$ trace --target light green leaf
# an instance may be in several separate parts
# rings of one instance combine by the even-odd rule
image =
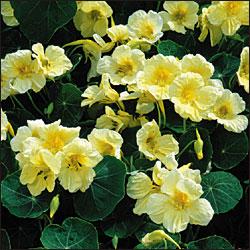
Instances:
[[[48,249],[99,249],[98,244],[98,237],[97,232],[94,226],[90,223],[78,218],[70,217],[65,219],[61,227],[60,225],[52,224],[46,227],[43,231],[40,239],[44,247]]]
[[[17,171],[9,175],[2,181],[1,186],[1,197],[3,206],[7,208],[10,213],[18,217],[27,218],[35,218],[40,216],[40,215],[48,210],[51,198],[51,194],[45,191],[40,195],[35,197],[31,195],[26,186],[21,184],[19,179],[20,175],[20,171]]]
[[[228,241],[224,238],[223,237],[214,235],[215,236],[210,236],[206,238],[201,239],[194,241],[188,243],[187,248],[191,250],[201,250],[214,249],[219,250],[221,249],[232,250],[234,249],[230,242]]]
[[[218,168],[226,170],[235,167],[247,156],[248,152],[248,138],[245,132],[240,133],[234,133],[226,131],[224,128],[221,128],[216,130],[211,139],[212,139],[212,143],[214,147],[213,164]]]
[[[71,20],[75,14],[77,9],[76,2],[71,0],[38,0],[34,1],[24,0],[11,0],[11,4],[14,9],[14,15],[20,23],[20,28],[27,38],[33,41],[44,43],[47,43],[55,32]]]
[[[103,218],[110,214],[118,203],[124,196],[125,192],[125,183],[126,169],[124,163],[114,157],[110,156],[105,156],[103,160],[94,168],[96,175],[90,187],[87,191],[83,193],[79,191],[76,194],[74,198],[74,206],[77,213],[80,216],[84,219],[92,221],[95,221]]]
[[[180,59],[187,53],[186,49],[182,46],[178,44],[171,40],[163,40],[165,41],[161,41],[157,48],[158,53],[163,54],[165,56],[174,56],[179,58]]]
[[[202,185],[204,193],[203,193],[202,197],[208,200],[213,208],[216,214],[228,212],[230,210],[234,208],[242,197],[243,191],[239,181],[235,176],[229,173],[221,171],[211,172],[203,176],[201,185]]]

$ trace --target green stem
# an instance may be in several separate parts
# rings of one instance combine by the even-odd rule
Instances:
[[[120,110],[125,111],[125,107],[122,101],[117,101],[116,104]]]
[[[10,97],[13,98],[22,109],[26,109],[22,104],[17,98],[17,96],[16,98],[14,95]]]
[[[183,133],[187,132],[186,131],[186,119],[183,119]]]
[[[163,120],[163,128],[167,127],[166,126],[166,116],[164,104],[162,100],[159,100],[158,102],[161,113]]]
[[[156,105],[158,114],[158,124],[161,129],[162,123],[161,116],[161,112],[158,104],[156,101]]]
[[[224,43],[225,40],[226,42],[226,38],[227,37],[223,36],[219,44],[219,46],[217,52],[218,53],[221,49]]]
[[[161,0],[158,0],[157,3],[156,12],[158,12],[160,8],[161,2]]]
[[[44,115],[41,110],[37,107],[32,98],[29,92],[27,92],[28,98],[29,96],[30,101],[32,104],[32,105],[37,112],[42,116],[44,116]]]
[[[197,140],[193,140],[189,142],[182,150],[176,157],[177,161],[179,158],[191,144],[195,142]]]
[[[163,239],[164,245],[164,249],[166,249],[167,250],[168,248],[166,239]]]
[[[68,55],[69,58],[73,53],[75,51],[79,48],[83,46],[81,45],[79,45],[77,46],[71,50],[69,54]]]

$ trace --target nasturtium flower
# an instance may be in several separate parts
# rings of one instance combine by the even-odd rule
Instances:
[[[243,25],[249,25],[249,2],[247,1],[216,1],[212,3],[213,4],[209,7],[209,11],[207,15],[208,21],[213,25],[222,27],[221,28],[221,30],[224,35],[231,36],[235,34],[242,24]]]
[[[203,79],[206,83],[212,76],[214,72],[214,66],[203,57],[202,55],[198,54],[195,55],[189,54],[187,55],[186,55],[182,58],[181,63],[182,72],[186,73],[187,72],[191,72],[200,74],[203,78]]]
[[[201,13],[198,19],[198,25],[201,30],[201,33],[199,37],[198,38],[199,41],[204,42],[209,32],[210,34],[210,43],[212,47],[213,47],[219,43],[222,37],[222,34],[221,27],[219,26],[212,25],[207,18],[208,14],[211,10],[210,8],[203,8]]]
[[[137,38],[147,42],[151,44],[155,43],[158,40],[163,36],[162,30],[163,22],[161,16],[157,13],[151,10],[147,13],[143,10],[138,10],[128,17],[128,26],[130,37],[132,40]]]
[[[119,98],[119,94],[113,89],[112,88],[109,81],[110,78],[108,74],[103,74],[102,77],[101,81],[100,86],[94,85],[89,86],[84,92],[82,95],[82,97],[86,98],[81,102],[81,106],[87,106],[87,105],[91,106],[95,103],[102,103],[106,104],[115,103]]]
[[[99,36],[103,36],[107,33],[108,23],[108,19],[113,13],[112,8],[104,1],[77,1],[78,9],[73,19],[76,29],[80,31],[83,37],[89,37],[93,36],[94,33],[101,35]]]
[[[94,128],[90,134],[88,136],[88,140],[99,153],[103,156],[108,155],[113,156],[119,159],[121,158],[121,147],[123,142],[123,138],[122,137],[118,132],[108,129],[98,129]]]
[[[152,122],[148,122],[144,124],[143,124],[142,128],[138,130],[136,135],[137,143],[140,152],[142,152],[148,159],[153,160],[158,159],[165,165],[170,169],[177,167],[177,163],[175,159],[175,155],[179,152],[178,142],[174,139],[173,135],[168,134],[166,135],[161,135],[161,133],[159,127],[155,121],[153,120]]]
[[[181,64],[175,57],[171,56],[165,56],[158,54],[145,61],[144,71],[139,73],[138,80],[138,89],[140,90],[147,91],[154,96],[156,100],[160,100],[169,99],[169,87],[173,82],[173,81],[181,72]]]
[[[69,59],[65,54],[64,49],[63,49],[58,46],[51,45],[47,47],[45,51],[44,50],[43,46],[41,43],[37,43],[32,46],[32,51],[35,53],[31,55],[38,60],[39,65],[43,71],[44,75],[49,78],[52,79],[55,77],[62,75],[67,71],[71,69],[73,65]]]
[[[132,49],[126,45],[122,45],[117,47],[112,54],[112,56],[105,56],[98,61],[97,68],[97,72],[100,74],[106,73],[109,74],[111,83],[115,85],[124,85],[129,84],[136,83],[137,76],[139,71],[142,71],[144,66],[145,56],[143,52],[137,49]]]
[[[12,88],[19,93],[24,93],[31,89],[32,89],[36,92],[40,91],[44,87],[46,80],[42,70],[41,69],[37,60],[32,60],[31,55],[32,54],[30,50],[18,50],[17,52],[11,53],[6,55],[2,65],[3,70],[6,74],[11,80]]]
[[[68,144],[63,148],[62,155],[62,160],[60,172],[58,178],[61,184],[65,190],[69,190],[69,192],[75,192],[79,190],[83,192],[87,190],[95,177],[95,171],[92,169],[102,160],[102,156],[93,148],[92,144],[85,139],[76,138]]]
[[[3,18],[4,23],[8,26],[15,26],[19,25],[19,23],[15,17],[14,15],[14,11],[10,3],[10,1],[1,1],[1,14]]]
[[[246,92],[249,93],[249,47],[244,47],[241,53],[241,57],[240,66],[237,72],[237,75],[240,87],[241,86],[243,86]]]
[[[194,29],[194,25],[198,22],[198,17],[197,13],[199,9],[199,5],[196,2],[192,1],[165,1],[163,5],[163,8],[167,11],[162,11],[159,13],[163,20],[163,31],[170,30],[175,31],[179,33],[185,34],[186,30],[185,27],[189,29]]]
[[[9,121],[8,120],[7,115],[4,113],[2,109],[1,110],[1,141],[6,140],[8,131],[13,137],[14,135],[14,131]]]
[[[211,107],[215,103],[217,94],[218,94],[217,88],[210,86],[205,86],[203,78],[200,74],[191,72],[186,72],[188,73],[183,73],[175,79],[169,89],[169,94],[171,98],[170,100],[174,103],[175,110],[181,117],[185,119],[189,118],[191,120],[196,122],[200,122],[203,118],[203,113]]]
[[[112,27],[108,28],[107,33],[108,37],[112,40],[112,42],[118,43],[122,43],[126,42],[129,38],[129,36],[128,27],[125,25],[123,25],[119,24],[121,25],[116,25]]]
[[[213,217],[214,212],[209,202],[205,199],[200,197],[203,193],[202,186],[191,179],[186,177],[177,169],[168,172],[164,178],[164,185],[161,186],[161,193],[150,194],[147,205],[147,213],[152,221],[158,224],[164,223],[162,224],[169,232],[174,233],[181,232],[187,228],[188,223],[197,225],[201,225],[206,226]]]
[[[232,93],[230,90],[226,89],[222,92],[221,92],[219,97],[217,97],[216,103],[211,108],[208,113],[208,118],[215,120],[217,120],[218,123],[223,125],[226,130],[231,131],[236,133],[240,133],[246,129],[248,125],[248,121],[247,117],[243,115],[238,115],[245,110],[245,104],[244,100],[240,97],[238,93]]]

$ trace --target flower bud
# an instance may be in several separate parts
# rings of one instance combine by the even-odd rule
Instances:
[[[53,218],[54,215],[58,209],[58,208],[60,204],[59,198],[59,194],[58,194],[52,198],[50,205],[50,218]]]
[[[200,160],[203,159],[203,144],[204,144],[202,139],[201,138],[197,128],[196,130],[196,133],[197,139],[194,143],[194,149],[198,159]]]

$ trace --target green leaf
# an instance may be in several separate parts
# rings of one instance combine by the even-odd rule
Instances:
[[[7,232],[5,229],[1,229],[1,249],[4,250],[10,250],[11,248],[10,240]]]
[[[90,223],[78,218],[70,217],[65,219],[61,227],[60,225],[52,224],[46,227],[43,231],[40,239],[44,247],[48,249],[99,249],[98,244],[98,237],[97,232],[94,226]]]
[[[191,250],[201,250],[214,249],[221,250],[219,249],[233,250],[234,248],[230,243],[229,241],[228,241],[224,238],[223,237],[214,235],[215,236],[210,236],[206,238],[204,238],[194,241],[188,243],[187,248]]]
[[[76,2],[71,0],[39,0],[35,1],[25,0],[11,0],[11,4],[14,9],[14,15],[20,23],[20,28],[27,38],[33,41],[44,43],[47,43],[55,32],[71,20],[75,14],[77,9]]]
[[[165,56],[174,56],[179,58],[180,59],[185,55],[187,54],[187,50],[182,46],[178,44],[171,40],[163,40],[165,41],[161,41],[157,48],[158,53],[163,54]]]
[[[220,128],[215,131],[215,132],[211,138],[214,149],[213,162],[216,167],[222,169],[227,170],[232,168],[236,166],[247,156],[248,152],[248,138],[245,132],[240,133],[234,133],[226,131],[224,128]]]
[[[242,197],[243,191],[239,181],[235,176],[229,173],[221,171],[211,172],[203,176],[201,184],[203,188],[204,194],[203,192],[202,198],[206,198],[211,204],[216,214],[228,212],[230,210],[234,208]]]
[[[69,83],[66,83],[61,86],[57,97],[56,98],[54,102],[54,109],[52,114],[51,115],[51,119],[55,120],[60,119],[63,126],[77,126],[79,121],[81,118],[83,109],[80,105],[82,100],[81,96],[82,92],[74,85]]]
[[[151,161],[147,159],[143,158],[141,159],[136,159],[134,163],[134,165],[137,171],[138,170],[146,170],[153,167],[155,165],[155,161]]]
[[[21,184],[19,179],[20,171],[17,171],[9,175],[2,181],[1,186],[1,197],[4,208],[5,206],[9,211],[10,213],[18,217],[27,218],[35,218],[40,216],[40,215],[48,210],[51,198],[51,195],[44,191],[41,195],[35,197],[31,195],[26,186]]]
[[[186,164],[192,162],[192,168],[194,169],[198,169],[202,172],[205,172],[211,160],[213,152],[212,144],[211,143],[209,134],[207,130],[202,128],[198,128],[201,138],[202,139],[204,143],[203,148],[203,159],[199,160],[198,159],[196,154],[194,150],[194,143],[192,143],[192,141],[197,140],[195,128],[190,128],[187,132],[180,137],[179,142],[179,154],[180,156],[178,162],[180,166],[184,164]]]
[[[78,215],[87,220],[94,221],[101,219],[105,217],[111,213],[120,200],[124,197],[125,191],[124,185],[125,185],[126,168],[123,162],[111,156],[105,156],[103,160],[94,168],[96,175],[93,182],[90,187],[87,191],[83,193],[79,191],[76,194],[74,198],[74,206],[76,211]]]

